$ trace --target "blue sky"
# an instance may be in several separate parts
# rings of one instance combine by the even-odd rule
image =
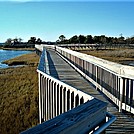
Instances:
[[[121,0],[116,1],[114,0],[107,2],[108,0],[99,1],[95,0],[95,3],[91,0],[84,0],[84,3],[82,0],[64,1],[66,0],[48,0],[33,0],[0,0],[0,42],[5,42],[9,38],[22,38],[25,42],[33,36],[38,37],[45,41],[56,41],[61,34],[64,34],[67,39],[75,35],[93,35],[91,36],[99,35],[103,35],[117,37],[122,33],[124,37],[129,37],[134,36],[134,1],[132,0],[129,1]]]

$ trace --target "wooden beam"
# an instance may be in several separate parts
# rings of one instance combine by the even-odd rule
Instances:
[[[92,99],[92,100],[85,102],[87,103],[82,104],[79,106],[54,118],[43,123],[25,131],[20,134],[57,134],[61,133],[68,134],[68,133],[70,134],[79,133],[83,134],[91,131],[95,129],[97,126],[102,125],[102,122],[104,122],[106,118],[106,113],[107,103],[101,101],[97,99]]]

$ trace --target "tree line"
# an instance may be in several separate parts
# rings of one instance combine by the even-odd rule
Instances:
[[[10,47],[17,47],[15,48],[20,47],[18,48],[23,47],[29,47],[34,48],[35,43],[36,44],[40,44],[45,43],[39,38],[36,39],[36,37],[30,37],[30,39],[26,42],[22,42],[22,39],[20,38],[13,38],[15,39],[8,38],[4,44],[3,46],[7,48]]]
[[[82,35],[75,35],[68,39],[64,36],[66,35],[60,35],[58,40],[55,42],[48,41],[50,42],[43,41],[39,38],[34,37],[30,37],[30,39],[26,42],[22,42],[22,39],[20,38],[16,38],[14,39],[8,38],[4,44],[4,47],[32,47],[32,49],[35,45],[36,44],[50,44],[48,45],[55,44],[96,44],[103,45],[107,46],[126,45],[134,44],[134,36],[132,37],[130,37],[126,38],[122,36],[122,35],[121,33],[120,37],[108,37],[104,35],[98,36],[86,35],[88,36]]]
[[[94,36],[94,37],[91,35],[86,35],[88,36],[81,35],[77,36],[77,35],[74,36],[69,39],[65,39],[67,38],[63,35],[60,35],[59,38],[60,39],[56,41],[57,43],[62,44],[79,44],[77,43],[82,44],[97,44],[95,43],[100,44],[110,44],[108,45],[115,44],[134,44],[134,37],[130,37],[126,38],[122,36],[122,33],[121,36],[117,38],[118,37],[108,37],[104,35],[98,36]]]

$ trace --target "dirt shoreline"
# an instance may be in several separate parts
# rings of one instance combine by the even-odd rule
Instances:
[[[15,58],[3,61],[2,63],[7,64],[9,66],[14,66],[23,65],[36,66],[38,63],[39,62],[34,60],[34,59],[36,56],[37,55],[33,52],[34,53],[24,54],[20,56],[15,57]]]
[[[6,48],[0,47],[0,50],[16,50],[29,51],[35,51],[35,48]]]

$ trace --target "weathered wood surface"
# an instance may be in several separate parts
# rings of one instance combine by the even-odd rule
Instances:
[[[101,125],[101,123],[105,121],[106,115],[106,111],[107,103],[101,101],[97,99],[93,99],[93,100],[87,102],[69,111],[58,116],[57,117],[47,121],[35,127],[21,133],[22,134],[58,134],[62,133],[67,134],[75,134],[79,133],[84,134],[93,130],[96,126]]]
[[[92,84],[85,79],[77,72],[68,64],[61,58],[56,54],[54,50],[48,50],[49,54],[48,53],[48,58],[50,70],[50,74],[54,77],[55,77],[66,83],[91,95],[103,101],[108,103],[108,106],[107,111],[113,114],[117,117],[117,119],[106,131],[106,133],[118,133],[123,134],[121,133],[133,134],[134,132],[134,115],[130,115],[129,113],[120,113],[118,112],[118,108],[103,94],[96,90],[92,85]]]

